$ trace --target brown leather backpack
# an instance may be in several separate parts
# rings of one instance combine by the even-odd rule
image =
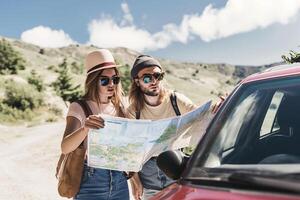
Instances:
[[[86,148],[84,148],[83,141],[75,150],[65,155],[66,154],[61,154],[56,168],[56,176],[58,180],[58,192],[60,196],[70,198],[75,196],[78,192],[80,188],[81,179],[83,171]],[[82,107],[86,116],[87,117],[92,114],[92,112],[87,103],[83,100],[77,100],[76,102]]]

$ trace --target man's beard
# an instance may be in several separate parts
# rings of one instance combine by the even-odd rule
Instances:
[[[160,89],[159,91],[159,89],[153,90],[155,91],[147,89],[140,87],[141,90],[143,94],[150,96],[158,96],[159,94]]]

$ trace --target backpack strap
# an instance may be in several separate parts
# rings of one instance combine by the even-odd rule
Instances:
[[[170,96],[171,103],[174,110],[177,116],[180,116],[181,114],[181,113],[178,107],[177,103],[177,99],[175,91],[173,91]],[[180,151],[183,152],[184,152],[184,148],[180,148]]]
[[[170,96],[171,103],[174,110],[177,116],[180,116],[181,114],[181,113],[178,107],[177,102],[177,98],[175,92],[176,91],[173,91]],[[135,114],[136,112],[136,119],[140,119],[140,111],[136,111]]]
[[[173,91],[170,96],[170,100],[173,108],[177,116],[180,116],[181,114],[181,113],[178,107],[177,102],[177,98],[175,92],[176,91]]]
[[[92,109],[91,111],[90,107],[85,100],[81,99],[74,101],[75,102],[79,104],[83,110],[85,114],[86,117],[88,117],[93,114]],[[82,143],[78,146],[83,147],[84,145],[84,141],[82,141]]]
[[[93,114],[93,113],[86,101],[82,99],[77,100],[75,102],[79,104],[82,108],[84,112],[86,117],[87,117]]]

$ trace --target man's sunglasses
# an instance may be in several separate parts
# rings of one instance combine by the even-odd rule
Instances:
[[[163,80],[164,76],[164,72],[161,73],[157,72],[156,73],[150,74],[143,74],[142,77],[138,78],[141,79],[142,79],[145,84],[147,84],[153,81],[153,79],[155,79],[159,81]]]
[[[113,81],[111,82],[115,85],[119,84],[120,80],[120,77],[119,76],[115,76],[111,77],[101,76],[99,82],[101,86],[107,86],[109,83],[111,79]]]

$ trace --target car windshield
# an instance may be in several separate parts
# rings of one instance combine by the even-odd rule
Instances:
[[[211,138],[207,137],[205,142],[199,144],[207,144],[204,148],[206,153],[202,153],[196,160],[191,174],[198,176],[200,170],[205,171],[204,176],[209,171],[218,169],[221,170],[227,169],[230,171],[243,170],[262,171],[286,173],[300,173],[300,150],[299,146],[300,142],[300,77],[290,78],[267,81],[261,81],[257,83],[244,84],[237,90],[228,103],[216,118],[206,134],[211,134]]]

